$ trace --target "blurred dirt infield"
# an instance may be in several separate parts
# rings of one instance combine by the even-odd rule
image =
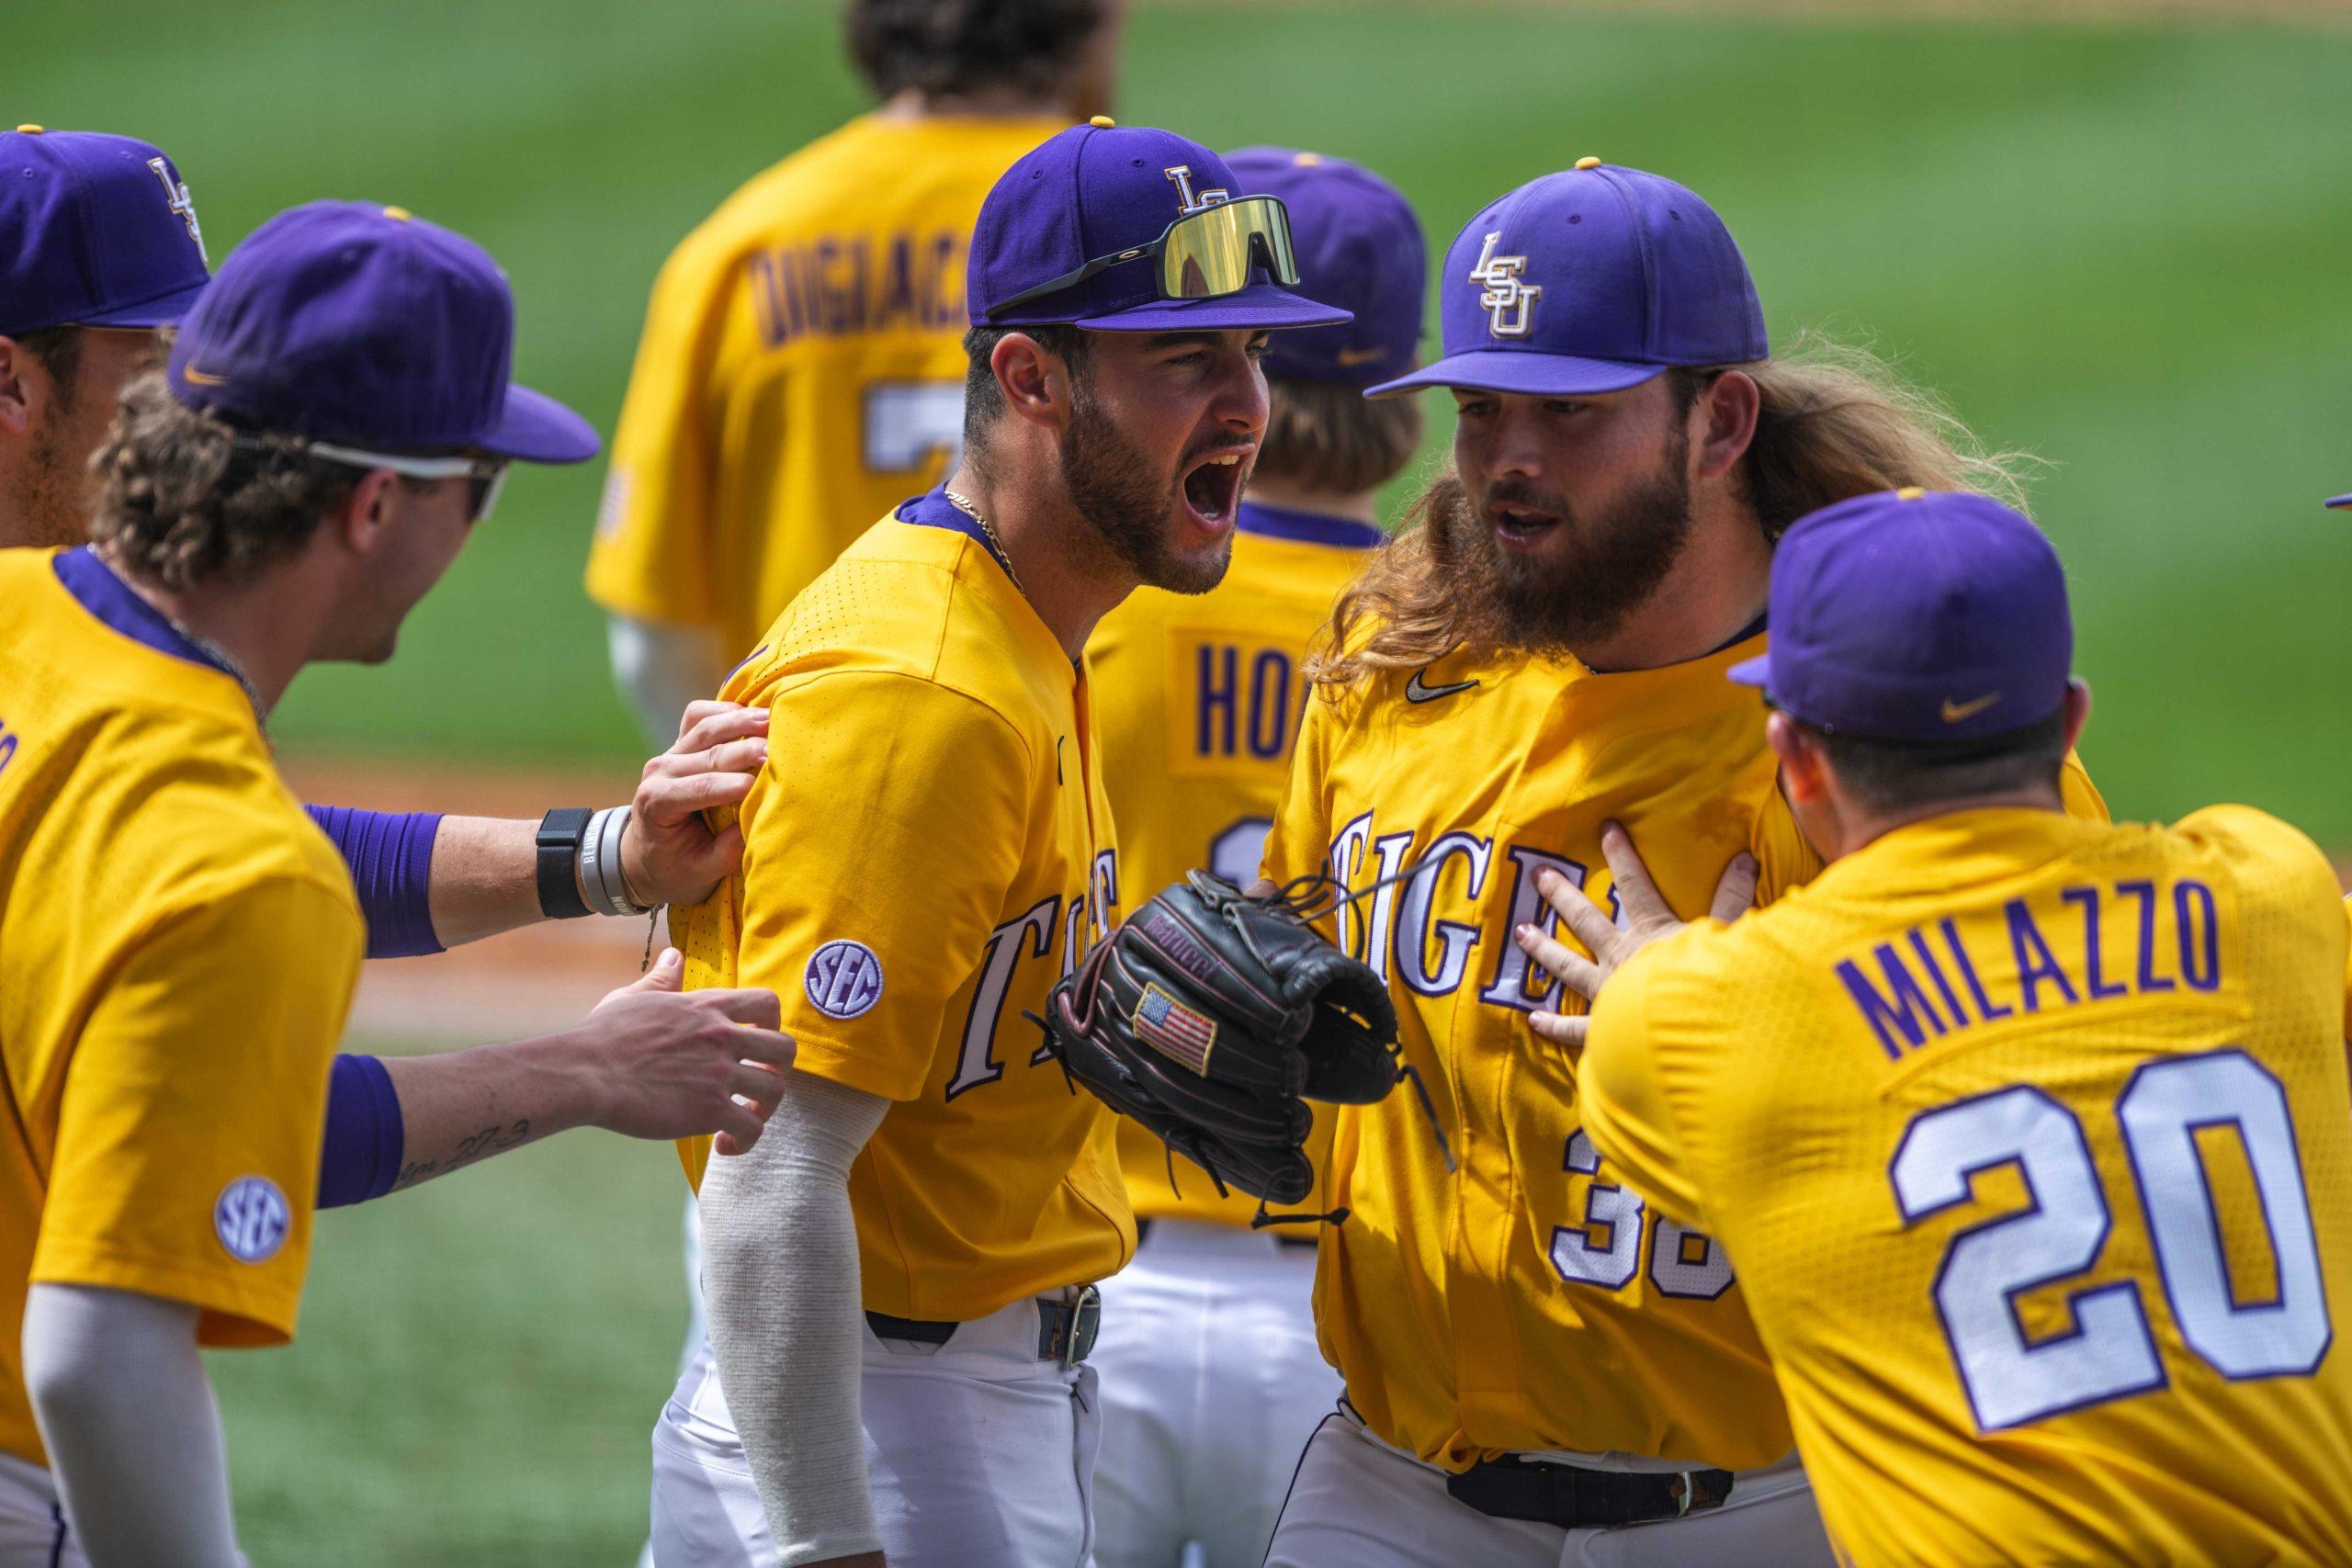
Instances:
[[[349,1028],[353,1035],[447,1046],[487,1042],[540,1032],[575,1021],[606,992],[639,975],[649,920],[592,918],[536,925],[428,957],[378,961],[365,964]],[[554,807],[614,805],[627,799],[637,783],[633,770],[498,770],[420,762],[301,757],[288,760],[285,771],[300,798],[325,805],[535,818]]]

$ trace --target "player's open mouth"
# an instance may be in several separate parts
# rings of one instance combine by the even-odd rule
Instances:
[[[1498,541],[1506,547],[1518,549],[1532,548],[1561,521],[1555,514],[1512,505],[1489,506],[1487,514]]]
[[[1250,448],[1223,450],[1204,459],[1186,473],[1182,487],[1187,503],[1194,514],[1195,521],[1210,531],[1222,531],[1237,508]]]

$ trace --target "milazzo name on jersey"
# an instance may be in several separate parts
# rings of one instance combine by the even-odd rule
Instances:
[[[979,976],[962,1030],[957,1068],[945,1089],[945,1100],[1003,1078],[1005,1069],[995,1055],[997,1034],[1014,980],[1024,961],[1045,960],[1059,946],[1058,977],[1073,974],[1088,950],[1109,932],[1120,899],[1114,852],[1106,850],[1095,854],[1085,891],[1074,897],[1050,894],[989,933],[978,965]],[[1041,1043],[1027,1059],[1033,1067],[1051,1061],[1049,1051]]]

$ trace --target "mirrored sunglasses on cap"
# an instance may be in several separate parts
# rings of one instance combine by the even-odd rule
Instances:
[[[464,477],[470,480],[469,522],[475,525],[487,520],[497,502],[510,465],[507,459],[456,455],[432,457],[388,454],[307,440],[293,443],[295,448],[308,455],[342,465],[367,469],[380,468],[410,478],[429,479]],[[239,438],[259,447],[270,445],[257,438]]]
[[[999,303],[989,314],[995,315],[1073,287],[1113,266],[1156,255],[1160,298],[1170,300],[1206,299],[1237,293],[1250,285],[1253,267],[1263,266],[1276,284],[1287,287],[1299,282],[1284,204],[1278,197],[1261,196],[1237,198],[1176,218],[1158,239],[1144,245],[1089,260],[1077,269],[1023,291]]]

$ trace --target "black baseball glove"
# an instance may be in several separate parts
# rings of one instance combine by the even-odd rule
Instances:
[[[1379,976],[1317,932],[1292,897],[1250,897],[1228,881],[1199,871],[1146,902],[1051,991],[1043,1021],[1047,1044],[1069,1076],[1116,1111],[1142,1123],[1216,1180],[1274,1204],[1297,1204],[1312,1191],[1315,1175],[1302,1148],[1312,1124],[1306,1099],[1346,1104],[1378,1102],[1400,1079],[1396,1014]]]

